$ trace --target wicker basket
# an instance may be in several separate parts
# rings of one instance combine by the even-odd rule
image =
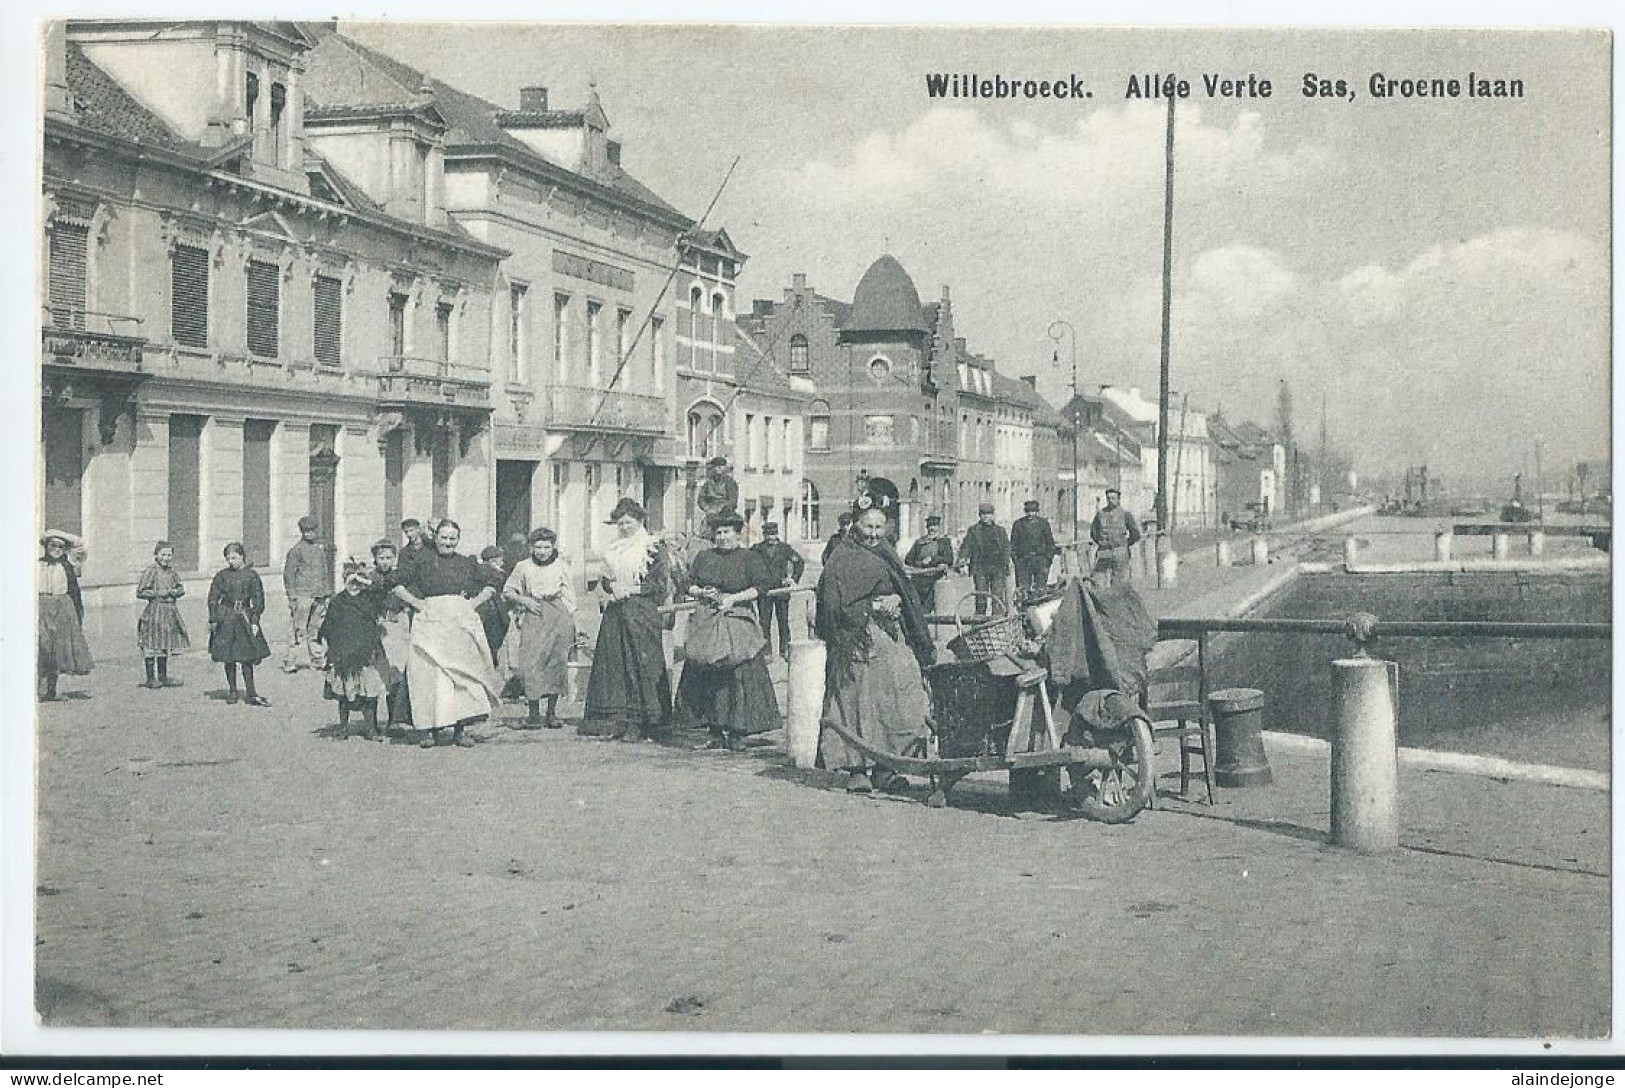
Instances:
[[[981,662],[1016,652],[1024,636],[1023,620],[1020,614],[1012,613],[1007,604],[995,594],[971,592],[961,598],[953,612],[958,635],[948,647],[965,661]],[[966,601],[984,597],[996,603],[1003,615],[997,618],[967,629],[960,615],[960,608]]]

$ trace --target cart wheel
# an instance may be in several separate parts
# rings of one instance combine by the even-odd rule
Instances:
[[[1115,824],[1129,821],[1150,803],[1154,793],[1153,744],[1149,722],[1136,716],[1125,724],[1126,735],[1108,746],[1114,755],[1113,764],[1106,769],[1074,763],[1067,768],[1072,787],[1065,794],[1068,805],[1096,822]]]

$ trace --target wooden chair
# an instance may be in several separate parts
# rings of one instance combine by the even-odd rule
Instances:
[[[1213,726],[1207,715],[1203,647],[1191,641],[1191,650],[1177,656],[1173,665],[1151,671],[1149,679],[1146,706],[1152,725],[1153,737],[1174,737],[1179,745],[1180,763],[1180,797],[1189,800],[1192,756],[1200,755],[1202,761],[1207,803],[1211,805],[1214,799],[1214,773],[1215,743]]]

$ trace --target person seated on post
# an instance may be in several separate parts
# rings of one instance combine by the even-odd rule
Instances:
[[[697,508],[705,515],[704,530],[707,538],[713,537],[718,518],[725,514],[737,512],[739,500],[739,488],[731,473],[731,467],[726,457],[718,455],[707,461],[708,477],[701,486],[696,501]]]
[[[825,696],[818,753],[823,767],[848,772],[848,790],[866,792],[873,786],[892,791],[907,789],[900,777],[877,765],[865,779],[870,761],[838,732],[836,727],[876,749],[901,755],[927,734],[930,708],[922,671],[934,661],[935,649],[925,615],[900,559],[886,538],[888,519],[879,507],[871,507],[858,514],[854,531],[835,546],[820,576],[817,591],[816,633],[827,645]]]

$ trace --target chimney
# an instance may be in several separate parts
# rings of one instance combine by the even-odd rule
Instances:
[[[954,344],[956,351],[962,354],[966,354],[966,349],[967,341],[965,337],[954,337]]]
[[[619,166],[621,163],[621,143],[616,140],[607,140],[605,145],[607,158],[610,163]]]
[[[793,293],[799,294],[804,293],[807,289],[806,274],[802,272],[793,273],[792,284]]]
[[[66,68],[66,21],[55,20],[45,23],[45,109],[47,113],[71,118],[73,114],[72,101],[67,83]]]
[[[949,285],[943,284],[941,291],[941,302],[946,305],[950,303],[950,290]]]
[[[752,315],[759,317],[771,316],[775,309],[775,305],[772,300],[764,299],[752,299]]]
[[[548,112],[548,89],[544,86],[521,87],[520,94],[520,112],[537,113]]]

